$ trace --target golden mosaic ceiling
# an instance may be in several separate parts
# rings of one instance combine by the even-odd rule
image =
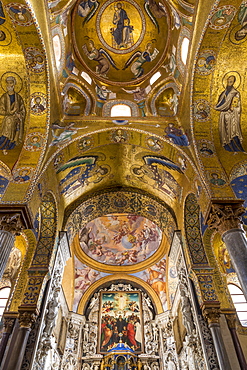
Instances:
[[[206,215],[211,198],[247,198],[246,121],[246,45],[247,3],[239,0],[126,0],[120,1],[104,0],[1,0],[0,6],[0,196],[2,205],[26,205],[38,229],[41,215],[40,205],[46,193],[54,200],[58,215],[58,230],[66,230],[75,258],[68,263],[68,277],[74,275],[75,300],[73,305],[80,307],[79,302],[88,287],[84,283],[84,274],[91,273],[92,280],[88,279],[88,285],[99,284],[98,280],[107,281],[109,273],[126,272],[124,279],[133,279],[143,285],[147,276],[154,280],[149,289],[160,297],[160,306],[166,304],[166,258],[174,230],[183,229],[184,221],[183,209],[188,194],[193,193],[193,199],[200,204],[202,215]],[[114,255],[108,249],[107,232],[117,242],[111,245]],[[158,272],[160,280],[160,291],[154,282]],[[146,242],[153,232],[153,239],[146,250]],[[129,116],[118,109],[123,107],[128,110]],[[69,286],[67,295],[72,294],[73,289]],[[35,229],[32,238],[38,236]],[[86,302],[91,292],[85,295]]]
[[[2,19],[0,27],[2,33],[1,48],[1,99],[2,103],[0,148],[1,172],[1,198],[3,203],[27,202],[31,199],[30,208],[35,215],[43,194],[49,189],[55,192],[59,200],[59,207],[66,207],[94,191],[113,186],[129,186],[143,190],[165,201],[176,210],[190,190],[196,192],[204,211],[209,197],[235,197],[233,180],[238,176],[239,162],[245,176],[245,96],[243,63],[235,58],[238,52],[245,53],[245,4],[238,0],[229,2],[171,0],[121,1],[72,0],[24,1],[10,2],[3,0],[1,4]],[[234,76],[232,91],[236,97],[232,107],[238,127],[233,137],[224,138],[225,133],[220,128],[220,120],[225,119],[218,103],[220,94],[224,92],[230,76]],[[4,100],[7,87],[7,79],[14,81],[18,120],[11,119],[12,134],[6,130],[7,112]],[[111,117],[112,108],[118,104],[128,107],[131,113],[129,117],[121,116]],[[229,50],[233,50],[229,59],[225,60]],[[157,79],[151,79],[157,71]],[[188,48],[188,55],[186,60],[186,44]]]
[[[143,1],[136,2],[131,0],[127,1],[118,2],[111,0],[101,3],[97,1],[83,2],[79,0],[74,8],[72,18],[73,26],[73,40],[76,54],[83,65],[95,78],[100,78],[106,83],[125,84],[136,83],[150,76],[158,67],[163,62],[169,41],[169,14],[165,4],[160,4],[153,2],[152,6],[147,2],[143,8]]]

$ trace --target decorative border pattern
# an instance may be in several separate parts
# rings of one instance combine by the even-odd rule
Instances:
[[[195,267],[204,267],[208,266],[208,260],[204,248],[201,234],[200,225],[200,208],[197,202],[196,196],[192,193],[187,196],[185,203],[184,216],[184,221],[185,233],[188,247],[192,264]]]

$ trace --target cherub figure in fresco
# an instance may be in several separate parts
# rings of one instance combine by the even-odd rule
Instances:
[[[84,53],[88,58],[88,59],[96,61],[98,63],[96,67],[96,73],[105,78],[107,78],[107,75],[110,69],[111,64],[117,71],[118,69],[115,63],[109,54],[103,49],[102,48],[98,49],[95,46],[94,41],[90,39],[87,44],[82,45],[82,49]]]
[[[16,145],[20,144],[22,140],[24,129],[24,123],[26,115],[26,111],[22,97],[15,91],[16,79],[14,76],[8,76],[5,81],[6,83],[6,88],[7,92],[3,94],[0,98],[0,115],[4,116],[1,126],[0,137],[0,149],[4,149],[4,154],[7,154],[7,150],[13,149]]]
[[[147,62],[152,62],[157,56],[159,52],[153,45],[153,42],[149,42],[146,46],[144,51],[143,52],[139,51],[137,51],[131,55],[131,56],[127,61],[124,66],[123,71],[131,65],[131,71],[134,75],[134,79],[141,77],[143,75],[144,71],[143,65]]]
[[[137,263],[138,259],[138,251],[136,250],[131,250],[122,253],[122,257],[117,261],[119,265],[123,265],[126,262],[133,263]]]
[[[153,241],[157,240],[159,236],[157,232],[156,228],[151,227],[145,223],[141,232],[139,236],[139,242],[141,241],[140,249],[144,251],[146,251],[146,248],[151,241]]]

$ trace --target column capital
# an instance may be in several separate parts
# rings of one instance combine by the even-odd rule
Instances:
[[[220,306],[217,305],[211,306],[204,305],[202,308],[202,312],[204,317],[206,318],[209,325],[212,324],[219,324],[220,314],[221,316]]]
[[[224,314],[227,321],[228,327],[231,329],[236,329],[236,325],[237,319],[236,311],[234,308],[233,310],[229,309],[223,309],[221,310],[222,314]]]
[[[12,214],[5,213],[7,214],[0,214],[0,231],[3,231],[8,232],[15,235],[17,234],[18,235],[24,228],[24,226],[21,220],[20,214],[16,213]]]
[[[4,332],[7,333],[11,334],[15,323],[16,318],[12,317],[13,318],[9,317],[3,317],[3,322]]]
[[[25,328],[31,328],[33,324],[36,320],[37,318],[37,314],[35,312],[31,311],[19,311],[19,319],[20,327]]]
[[[26,204],[22,204],[14,205],[9,206],[5,204],[1,204],[0,207],[0,230],[2,230],[10,232],[15,234],[19,232],[23,229],[32,229],[33,227],[33,220],[32,222],[33,217],[27,205]]]
[[[227,231],[233,229],[242,229],[242,224],[241,215],[246,212],[245,207],[243,207],[243,200],[213,200],[210,205],[206,217],[206,222],[211,229],[215,229],[222,235]]]
[[[237,317],[236,319],[236,314],[225,314],[226,319],[229,327],[231,329],[235,329],[236,327]]]

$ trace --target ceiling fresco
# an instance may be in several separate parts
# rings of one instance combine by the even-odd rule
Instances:
[[[160,245],[162,237],[162,233],[159,227],[149,220],[140,216],[129,214],[110,214],[103,217],[100,217],[88,223],[84,228],[79,231],[79,239],[80,247],[84,253],[93,259],[99,262],[110,265],[117,265],[122,266],[135,264],[146,260],[156,252]]]

